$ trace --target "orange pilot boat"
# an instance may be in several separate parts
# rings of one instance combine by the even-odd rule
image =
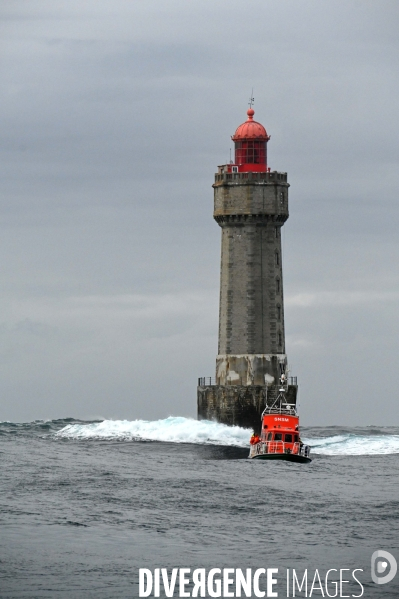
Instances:
[[[250,440],[250,451],[249,458],[253,459],[272,460],[283,460],[302,463],[307,463],[311,462],[310,453],[310,447],[302,443],[299,430],[299,418],[297,413],[295,404],[288,404],[286,401],[287,379],[283,373],[280,379],[280,384],[279,393],[275,401],[268,407],[266,399],[266,407],[261,416],[261,431],[260,436],[254,433]]]

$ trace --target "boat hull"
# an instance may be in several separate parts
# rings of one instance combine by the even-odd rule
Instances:
[[[293,462],[300,463],[309,463],[312,461],[311,458],[295,454],[287,453],[269,453],[267,454],[262,454],[256,455],[252,457],[249,457],[249,459],[263,460],[280,460]]]

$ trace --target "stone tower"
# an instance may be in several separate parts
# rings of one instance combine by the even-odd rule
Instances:
[[[232,139],[235,144],[235,161],[218,167],[214,185],[214,218],[220,227],[222,236],[221,251],[219,338],[215,381],[202,377],[198,382],[198,418],[215,420],[227,424],[251,427],[257,430],[260,425],[260,416],[266,403],[270,404],[276,396],[280,376],[287,373],[287,361],[285,344],[281,234],[281,229],[288,217],[288,190],[287,173],[272,171],[267,164],[267,144],[270,138],[262,125],[254,120],[254,110],[249,108],[247,121],[238,127]],[[291,378],[287,397],[290,403],[296,403],[296,379]]]

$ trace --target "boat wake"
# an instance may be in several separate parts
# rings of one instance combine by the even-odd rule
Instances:
[[[399,454],[399,434],[393,434],[368,435],[352,433],[346,433],[344,434],[321,438],[307,438],[303,440],[312,447],[312,454],[331,455],[368,455]]]
[[[80,440],[129,440],[200,444],[242,447],[249,447],[249,439],[252,431],[236,426],[232,427],[218,423],[204,420],[198,421],[194,419],[182,417],[167,417],[169,418],[154,421],[138,420],[131,421],[123,420],[105,420],[101,422],[86,423],[82,422],[73,422],[55,433],[55,437]],[[349,455],[374,455],[399,454],[399,434],[391,434],[383,429],[373,430],[373,434],[368,434],[365,429],[347,429],[338,435],[335,427],[334,434],[328,436],[328,429],[317,429],[323,432],[321,437],[314,434],[314,428],[307,436],[305,428],[302,433],[303,442],[311,446],[313,454],[334,456]]]

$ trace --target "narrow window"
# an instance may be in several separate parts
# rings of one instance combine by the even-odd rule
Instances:
[[[280,293],[280,279],[277,278],[276,281],[276,293]]]
[[[282,336],[280,331],[278,334],[279,347],[280,346],[282,346]]]
[[[279,254],[276,250],[275,257],[275,264],[278,266],[280,262],[279,258]]]
[[[281,319],[281,307],[279,306],[277,306],[277,320],[280,321]]]
[[[284,204],[284,193],[282,192],[280,192],[280,205],[283,206]]]
[[[278,238],[278,227],[275,227],[275,238]]]

